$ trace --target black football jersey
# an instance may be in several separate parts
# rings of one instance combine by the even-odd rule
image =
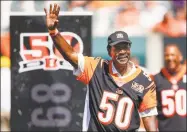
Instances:
[[[84,130],[92,131],[107,132],[111,131],[113,132],[117,132],[134,131],[138,129],[140,125],[140,121],[139,112],[143,111],[156,106],[156,97],[155,84],[140,68],[136,68],[135,72],[134,72],[129,76],[123,79],[122,79],[111,73],[111,61],[109,62],[99,58],[85,57],[85,63],[84,70],[81,75],[78,76],[77,79],[87,84],[88,85],[88,89],[86,98],[84,114],[83,123]],[[122,85],[118,85],[121,83]]]
[[[154,78],[156,86],[158,105],[157,104],[158,116],[158,129],[161,131],[185,131],[187,130],[186,127],[186,71],[185,69],[181,69],[181,71],[174,76],[170,75],[166,68],[163,68],[160,72],[154,76]]]

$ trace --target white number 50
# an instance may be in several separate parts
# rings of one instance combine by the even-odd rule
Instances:
[[[176,113],[181,116],[186,116],[186,90],[182,89],[179,90],[175,92],[174,90],[164,90],[161,92],[162,106],[162,111],[165,116],[170,117],[174,115]]]
[[[106,114],[105,114],[102,112],[98,112],[98,118],[101,123],[107,125],[111,123],[114,119],[114,114],[115,116],[115,122],[116,126],[122,130],[126,130],[129,127],[131,119],[132,112],[134,105],[132,100],[128,97],[124,97],[120,98],[118,104],[117,109],[115,109],[115,108],[112,104],[107,101],[111,100],[114,101],[118,101],[119,95],[114,93],[108,92],[105,91],[103,94],[102,101],[101,99],[100,109],[106,111]],[[115,113],[116,111],[116,115]]]

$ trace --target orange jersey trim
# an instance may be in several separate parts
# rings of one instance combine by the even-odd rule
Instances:
[[[161,72],[162,72],[164,76],[168,79],[169,82],[173,83],[173,80],[176,80],[178,84],[178,82],[184,77],[182,76],[186,74],[186,67],[184,66],[182,66],[181,70],[174,76],[171,75],[166,68],[162,68]]]
[[[129,76],[122,78],[118,77],[118,75],[117,74],[113,74],[112,69],[112,61],[110,61],[109,64],[109,72],[113,78],[115,80],[113,81],[119,82],[123,82],[124,84],[129,82],[138,76],[141,72],[142,71],[141,68],[137,67],[135,72],[133,73]]]
[[[85,63],[84,64],[84,70],[78,77],[77,75],[77,80],[79,80],[85,84],[88,84],[90,81],[99,62],[101,59],[102,58],[97,58],[84,56]]]
[[[139,112],[142,112],[146,110],[147,109],[149,109],[157,106],[156,93],[156,88],[155,90],[156,86],[154,82],[153,82],[145,89],[149,89],[145,95],[144,95],[142,103],[141,103],[139,108]]]

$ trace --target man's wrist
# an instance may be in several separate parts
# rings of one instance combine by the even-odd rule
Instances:
[[[48,30],[51,37],[52,36],[56,36],[59,32],[57,28],[53,29],[55,30]]]

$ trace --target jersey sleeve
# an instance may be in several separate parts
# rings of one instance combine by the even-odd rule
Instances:
[[[150,84],[146,87],[145,88],[143,92],[142,101],[140,104],[139,108],[139,112],[141,112],[145,111],[149,109],[157,106],[156,93],[156,86],[154,82],[149,80],[147,80],[149,83]]]
[[[78,68],[76,69],[74,69],[73,74],[77,76],[77,80],[78,80],[84,83],[84,84],[88,84],[91,79],[96,68],[98,64],[101,59],[100,57],[93,57],[83,56],[82,54],[78,54]]]
[[[158,107],[153,107],[149,109],[146,109],[146,110],[139,113],[140,115],[140,117],[145,117],[149,116],[158,115],[157,108]]]

